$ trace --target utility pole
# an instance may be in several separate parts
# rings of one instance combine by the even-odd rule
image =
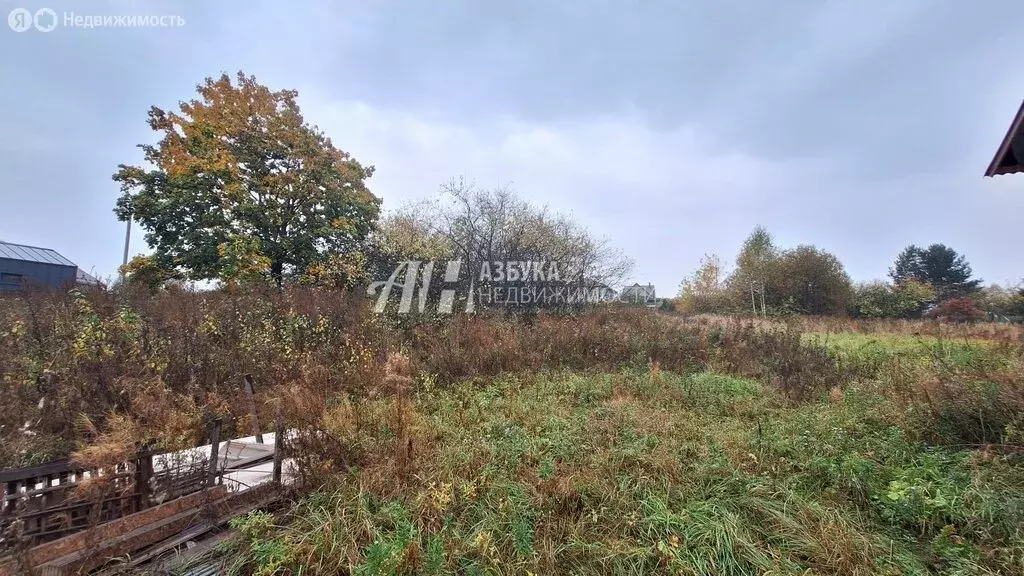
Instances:
[[[130,233],[132,221],[130,217],[127,222],[124,246],[122,268],[120,275],[120,281],[123,282],[125,278],[124,269],[128,262],[129,249],[130,241]]]
[[[123,283],[125,279],[125,275],[123,271],[128,262],[130,239],[132,220],[130,213],[126,223],[126,229],[123,256],[122,267],[119,275],[120,283]],[[127,200],[129,192],[125,191],[125,199]]]

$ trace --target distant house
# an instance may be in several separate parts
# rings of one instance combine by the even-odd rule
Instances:
[[[41,286],[53,288],[65,288],[73,286],[103,286],[102,282],[78,268],[78,266],[54,250],[4,242],[0,242],[0,291],[19,290],[28,286]]]
[[[985,174],[988,177],[1003,174],[1015,173],[1024,171],[1024,101],[1018,111]]]
[[[637,283],[631,286],[624,287],[619,295],[619,300],[626,303],[654,307],[658,305],[658,300],[655,292],[655,288],[652,284],[644,285]]]
[[[613,302],[617,300],[618,294],[616,290],[604,283],[595,281],[589,281],[584,283],[587,293],[587,301],[593,303]]]

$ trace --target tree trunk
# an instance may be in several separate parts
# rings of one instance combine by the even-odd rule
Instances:
[[[283,283],[283,261],[279,260],[274,260],[272,263],[270,272],[273,280],[277,288],[281,290]]]

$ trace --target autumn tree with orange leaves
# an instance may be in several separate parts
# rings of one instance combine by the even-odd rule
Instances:
[[[151,168],[121,165],[112,178],[121,184],[123,194],[114,210],[120,220],[135,219],[146,231],[146,240],[154,250],[154,264],[185,273],[191,279],[248,280],[265,277],[280,286],[284,280],[298,277],[314,266],[322,267],[340,255],[360,253],[378,218],[380,201],[364,185],[374,171],[340,150],[317,128],[304,122],[293,90],[272,91],[239,71],[234,83],[227,74],[197,86],[199,98],[179,104],[180,113],[152,107],[149,112],[149,127],[163,135],[157,145],[140,145]]]

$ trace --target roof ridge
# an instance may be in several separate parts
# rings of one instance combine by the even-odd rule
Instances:
[[[55,249],[38,246],[22,244],[13,242],[3,241],[5,240],[0,240],[0,244],[3,244],[28,248],[51,251],[59,254]]]
[[[1012,151],[1014,140],[1021,136],[1021,131],[1024,126],[1024,102],[1023,100],[1002,141],[993,159],[986,170],[985,175],[987,177],[1016,172],[1020,171],[1019,168],[1024,159],[1016,158],[1018,170],[1013,167],[1001,168],[1001,164],[1008,152]]]
[[[77,267],[75,263],[55,249],[8,242],[0,241],[0,257],[7,259],[58,265],[62,266]]]

